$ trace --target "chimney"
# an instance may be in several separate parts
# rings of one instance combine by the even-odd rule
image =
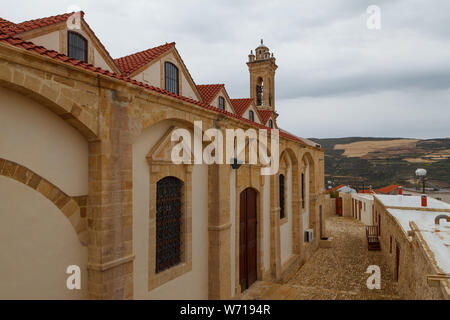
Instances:
[[[424,194],[422,194],[421,199],[421,206],[423,207],[427,207],[427,196]]]
[[[398,195],[402,195],[403,194],[402,187],[403,186],[399,186],[398,189]]]

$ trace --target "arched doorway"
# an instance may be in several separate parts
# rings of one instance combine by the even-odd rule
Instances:
[[[251,188],[248,188],[240,193],[240,209],[239,240],[240,244],[239,249],[239,282],[241,287],[241,291],[243,291],[250,287],[257,279],[257,191]]]

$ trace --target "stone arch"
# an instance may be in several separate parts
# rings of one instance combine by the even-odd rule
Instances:
[[[297,255],[300,253],[300,234],[301,236],[300,228],[301,224],[300,217],[301,219],[300,204],[300,187],[298,182],[299,180],[299,169],[298,160],[295,152],[291,148],[287,147],[283,149],[280,158],[280,169],[284,160],[285,159],[289,159],[290,169],[290,188],[291,200],[290,204],[291,208],[291,216],[292,220],[290,223],[292,227],[292,254]]]
[[[37,73],[22,66],[20,68],[14,65],[8,63],[1,66],[0,79],[0,86],[17,92],[43,105],[49,109],[78,130],[88,141],[94,141],[97,137],[97,122],[94,114],[74,101],[73,96],[79,94],[79,90],[75,89],[76,81],[74,80],[43,72]]]
[[[86,214],[87,196],[75,197],[70,197],[57,187],[50,182],[29,169],[14,162],[1,158],[0,159],[0,175],[13,179],[35,190],[40,193],[54,204],[64,215],[71,223],[81,243],[86,247],[88,243],[88,235],[86,221]]]
[[[157,105],[153,105],[144,104],[136,107],[140,110],[137,111],[133,121],[137,122],[135,126],[136,127],[141,129],[133,134],[134,137],[138,137],[146,130],[156,125],[161,122],[166,121],[173,121],[183,125],[187,127],[193,128],[194,122],[198,119],[202,119],[203,131],[212,127],[214,122],[211,120],[205,120],[205,116],[199,116],[197,117],[193,114],[183,110],[180,110],[166,106],[163,102]],[[151,112],[142,114],[142,109],[146,108],[151,106]]]

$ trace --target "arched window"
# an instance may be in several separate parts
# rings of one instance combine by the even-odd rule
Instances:
[[[183,182],[175,177],[165,177],[157,182],[156,211],[156,273],[160,272],[178,264],[181,262],[181,251],[182,245],[181,241],[182,235],[182,211],[183,201],[182,203]]]
[[[256,105],[258,105],[258,106],[263,104],[263,81],[261,77],[259,77],[257,81],[256,88]]]
[[[279,188],[280,206],[280,219],[283,219],[285,216],[285,178],[283,174],[280,174],[279,177]]]
[[[273,128],[273,122],[271,118],[269,121],[269,127],[272,128]]]
[[[179,77],[178,68],[173,64],[169,62],[165,62],[165,88],[166,90],[176,94],[179,94]]]
[[[221,110],[225,110],[225,100],[224,98],[220,96],[219,99],[219,107]]]
[[[249,112],[249,120],[254,121],[254,113],[251,109]]]
[[[88,54],[88,43],[86,39],[81,35],[75,32],[69,31],[68,34],[68,56],[75,59],[82,61],[87,62]]]

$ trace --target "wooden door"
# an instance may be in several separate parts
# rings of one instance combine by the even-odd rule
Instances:
[[[343,198],[339,197],[337,198],[336,199],[336,213],[338,216],[342,216],[342,199]]]
[[[240,194],[240,229],[239,236],[240,234],[239,266],[240,264],[239,271],[241,291],[243,291],[250,287],[257,279],[257,213],[256,192],[254,189],[248,188]]]

